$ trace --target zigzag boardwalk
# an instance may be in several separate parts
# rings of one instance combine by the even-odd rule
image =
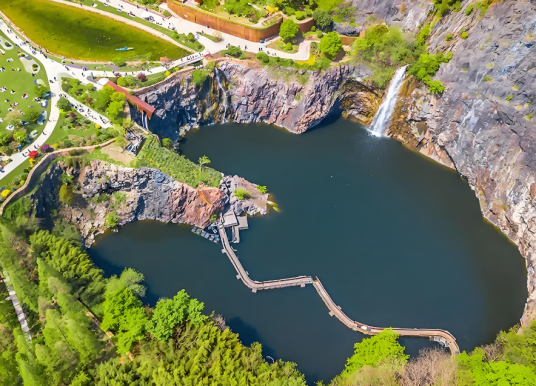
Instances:
[[[384,328],[371,326],[359,323],[351,319],[344,313],[340,307],[336,305],[327,292],[318,278],[314,280],[309,276],[302,276],[284,279],[259,282],[251,279],[243,267],[235,253],[231,247],[225,230],[222,224],[218,224],[219,231],[223,247],[222,253],[226,253],[238,274],[237,278],[242,280],[245,285],[253,291],[280,288],[292,286],[304,286],[312,283],[321,298],[329,310],[330,316],[334,316],[346,326],[352,330],[361,332],[365,334],[375,335],[384,330]],[[452,355],[459,355],[459,349],[454,336],[447,331],[439,329],[425,329],[391,328],[401,336],[426,337],[443,344],[450,348]]]

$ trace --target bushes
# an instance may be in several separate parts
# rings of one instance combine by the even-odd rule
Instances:
[[[317,27],[324,30],[331,26],[332,20],[331,16],[329,14],[326,10],[319,8],[317,8],[313,13],[313,18],[315,21]]]
[[[319,50],[328,57],[333,58],[342,50],[342,40],[337,32],[330,32],[323,36],[320,42]]]
[[[232,45],[231,44],[227,50],[226,50],[224,54],[226,54],[230,56],[237,57],[237,58],[241,56],[242,56],[243,52],[242,51],[239,47]]]
[[[270,62],[270,57],[264,52],[260,52],[256,54],[256,58],[266,64]]]
[[[462,32],[461,35],[460,35],[463,40],[467,39],[469,35],[467,32]]]
[[[285,19],[281,25],[280,28],[279,35],[282,39],[286,41],[291,39],[294,38],[299,31],[299,27],[297,23],[294,22],[290,19]]]
[[[210,73],[208,70],[196,69],[192,71],[191,78],[192,82],[197,86],[195,87],[201,88],[205,82],[205,81]]]
[[[449,33],[449,35],[448,33],[445,37],[445,41],[451,41],[453,39],[453,35]]]
[[[215,170],[205,166],[201,169],[193,162],[174,152],[164,148],[160,148],[156,140],[153,138],[150,138],[140,152],[133,166],[138,167],[146,166],[156,168],[169,175],[177,180],[185,183],[193,187],[197,187],[201,183],[207,186],[217,187],[221,178],[220,173]]]
[[[250,197],[251,192],[247,191],[246,190],[242,188],[238,188],[233,192],[234,196],[236,196],[238,200],[242,200],[246,199]]]

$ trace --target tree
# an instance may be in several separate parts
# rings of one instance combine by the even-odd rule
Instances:
[[[337,32],[334,31],[326,34],[323,36],[320,42],[319,50],[325,55],[332,58],[336,56],[342,49],[342,40]]]
[[[238,47],[233,45],[230,45],[226,52],[229,56],[238,57],[239,57],[243,54],[242,50]]]
[[[40,115],[40,113],[39,112],[35,110],[31,110],[28,114],[28,120],[31,122],[36,122]]]
[[[202,167],[202,166],[207,164],[211,163],[210,159],[205,155],[204,155],[198,159],[199,166],[200,172]]]
[[[41,144],[40,151],[43,153],[47,153],[54,150],[53,147],[47,144],[43,144],[42,146]]]
[[[119,113],[123,112],[123,108],[124,102],[120,102],[116,101],[117,102],[111,102],[108,107],[107,106],[106,113],[114,120],[115,120]]]
[[[127,85],[127,83],[125,77],[119,77],[117,80],[117,85],[124,87],[128,86]]]
[[[14,133],[13,138],[20,144],[22,144],[26,142],[28,137],[26,132],[25,130],[21,130]]]
[[[137,74],[137,78],[142,82],[144,82],[146,79],[146,75],[142,72],[141,72]]]
[[[63,173],[60,178],[61,182],[65,185],[71,185],[74,179],[74,175],[70,175],[66,173]]]
[[[12,141],[13,137],[12,133],[8,131],[4,131],[6,132],[0,132],[0,144],[5,145],[9,144]]]
[[[64,111],[66,111],[69,107],[70,103],[68,99],[63,97],[59,99],[56,105],[58,108]]]
[[[38,95],[37,96],[41,97],[49,90],[44,85],[40,84],[36,84],[34,87],[34,93]]]
[[[161,341],[167,341],[171,336],[176,325],[183,323],[188,319],[195,325],[202,323],[207,318],[201,312],[205,305],[195,299],[190,299],[189,295],[182,289],[173,299],[163,299],[159,300],[155,308],[151,319],[147,324],[147,330],[156,338]]]
[[[192,71],[191,76],[192,81],[197,87],[201,87],[204,83],[209,73],[208,71],[199,69],[194,69],[196,70]]]
[[[170,149],[173,147],[173,141],[171,139],[167,138],[163,138],[162,141],[162,145],[167,148]]]
[[[59,196],[59,200],[66,205],[70,205],[72,202],[74,197],[72,187],[64,184],[60,187]]]
[[[266,186],[263,186],[257,185],[257,188],[261,194],[263,194],[267,193],[268,190]]]
[[[406,364],[409,356],[404,354],[404,347],[398,343],[398,339],[399,335],[391,329],[385,329],[377,335],[370,338],[364,339],[361,342],[354,345],[354,354],[347,361],[345,369],[341,375],[343,378],[351,375],[360,369],[364,366],[374,366],[380,362],[388,359],[395,360],[401,364]]]
[[[285,41],[289,40],[295,37],[298,32],[299,32],[299,25],[290,19],[285,19],[281,25],[280,27],[279,36]]]
[[[313,18],[315,21],[317,27],[324,30],[331,26],[332,20],[332,19],[328,12],[320,8],[317,8],[313,13]]]
[[[111,96],[111,98],[110,98],[112,102],[124,102],[126,98],[125,94],[124,94],[120,92],[114,92]]]
[[[119,218],[116,212],[114,211],[113,211],[105,218],[105,222],[104,225],[108,228],[112,228],[116,226],[119,222]]]

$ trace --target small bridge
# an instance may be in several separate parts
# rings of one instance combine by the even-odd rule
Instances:
[[[241,279],[243,283],[255,293],[259,290],[263,290],[281,288],[295,286],[305,287],[306,284],[313,284],[317,292],[329,310],[330,316],[334,316],[347,327],[355,331],[370,335],[376,335],[386,328],[376,327],[357,322],[351,319],[343,312],[341,307],[335,304],[323,286],[318,277],[314,280],[309,276],[302,276],[291,278],[276,280],[265,281],[261,282],[252,280],[247,272],[243,267],[230,244],[225,229],[220,222],[218,228],[223,247],[222,253],[226,253],[237,272],[237,279]],[[401,336],[420,337],[427,337],[449,348],[453,356],[459,354],[460,351],[454,336],[447,331],[439,329],[427,329],[391,328]]]

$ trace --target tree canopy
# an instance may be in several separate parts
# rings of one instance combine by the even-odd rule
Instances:
[[[285,19],[281,25],[280,28],[279,35],[282,39],[286,41],[291,39],[294,38],[299,31],[299,27],[297,23],[296,23],[290,19]]]
[[[336,56],[342,49],[342,40],[336,31],[325,34],[321,39],[319,49],[325,55],[332,58]]]

